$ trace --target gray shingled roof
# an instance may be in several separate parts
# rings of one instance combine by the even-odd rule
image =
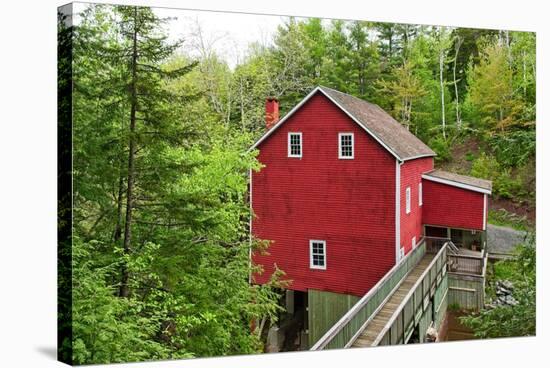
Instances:
[[[436,154],[429,147],[381,108],[377,105],[368,102],[358,98],[327,87],[320,86],[319,89],[331,98],[360,124],[380,141],[388,147],[399,159],[404,160],[424,156],[435,156]]]
[[[492,191],[492,182],[488,180],[457,174],[436,169],[422,175],[432,177],[438,179],[442,179],[472,186],[490,191]]]

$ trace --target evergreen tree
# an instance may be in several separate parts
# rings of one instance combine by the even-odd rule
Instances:
[[[371,33],[371,26],[368,22],[354,21],[349,26],[349,42],[350,50],[349,54],[350,60],[350,80],[355,81],[353,89],[349,92],[359,97],[370,100],[374,97],[375,93],[374,82],[379,78],[379,57],[376,43],[369,40]]]

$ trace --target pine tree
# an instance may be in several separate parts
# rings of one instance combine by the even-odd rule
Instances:
[[[361,21],[353,21],[348,27],[349,33],[348,42],[350,46],[350,76],[355,86],[352,93],[358,97],[371,100],[374,96],[374,81],[378,80],[379,72],[379,57],[376,43],[370,41],[371,33],[371,24]]]
[[[156,16],[150,8],[130,7],[115,7],[123,46],[109,51],[119,54],[119,60],[125,67],[125,78],[128,88],[125,96],[129,107],[126,195],[123,243],[123,256],[125,260],[132,254],[133,242],[134,211],[138,201],[150,201],[150,198],[136,196],[142,188],[136,187],[136,179],[147,182],[147,177],[153,172],[155,177],[159,172],[159,167],[146,167],[152,163],[146,159],[145,152],[157,156],[155,150],[163,147],[155,147],[155,144],[162,144],[161,139],[172,137],[173,142],[181,142],[186,134],[172,122],[171,111],[166,102],[176,102],[180,96],[176,96],[166,90],[162,83],[163,79],[180,77],[190,71],[194,64],[170,71],[163,70],[158,64],[173,54],[180,43],[167,44],[166,35],[158,31],[163,21]],[[129,294],[129,272],[126,260],[121,265],[121,279],[119,295],[126,298]],[[140,150],[144,150],[142,156],[138,157]],[[156,164],[162,166],[161,161]]]

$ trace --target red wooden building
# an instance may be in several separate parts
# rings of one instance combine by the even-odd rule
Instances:
[[[279,121],[278,102],[272,99],[266,102],[266,133],[250,148],[259,150],[258,160],[265,166],[258,172],[251,172],[250,182],[253,217],[250,233],[256,238],[270,240],[269,255],[252,254],[253,263],[263,265],[264,273],[253,275],[253,282],[262,284],[268,281],[276,265],[286,273],[291,290],[306,292],[311,289],[361,297],[426,235],[452,238],[455,244],[478,249],[483,246],[487,209],[487,198],[491,191],[490,182],[433,169],[435,152],[378,106],[326,87],[317,87]]]

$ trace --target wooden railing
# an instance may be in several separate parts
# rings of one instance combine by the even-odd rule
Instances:
[[[431,298],[446,272],[447,258],[447,242],[439,250],[426,269],[410,290],[375,340],[372,346],[381,345],[391,345],[403,343],[410,337],[414,330],[414,327],[420,319],[424,310],[429,304]]]
[[[429,248],[431,250],[441,246],[442,239],[433,239],[425,237],[420,242],[415,249],[410,252],[397,264],[335,324],[313,345],[310,350],[318,350],[336,348],[345,348],[349,347],[357,337],[399,286],[406,276],[417,264],[423,257]]]
[[[483,271],[484,263],[486,258],[482,254],[480,257],[476,256],[466,255],[456,255],[448,254],[449,266],[449,272],[457,273],[461,273],[473,275],[482,275]]]

